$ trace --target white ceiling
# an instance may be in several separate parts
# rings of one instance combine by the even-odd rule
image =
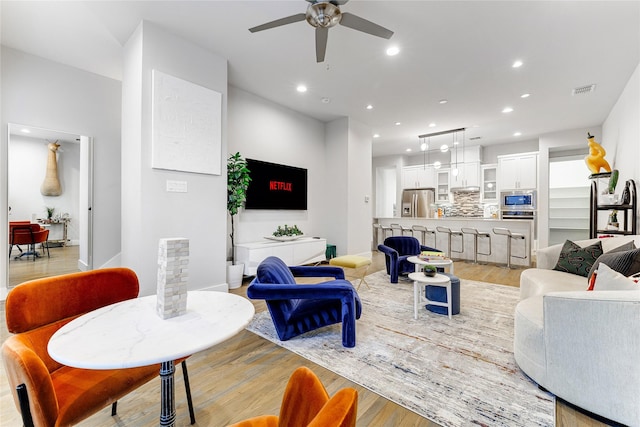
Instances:
[[[228,59],[230,84],[326,122],[345,115],[370,126],[380,137],[373,141],[374,156],[403,153],[408,146],[418,151],[418,135],[466,126],[466,143],[485,145],[535,139],[544,133],[602,124],[640,60],[640,1],[350,1],[340,8],[395,31],[390,41],[340,26],[330,29],[325,63],[315,62],[314,29],[304,21],[253,34],[247,28],[307,10],[305,0],[271,1],[1,1],[1,44],[113,78],[121,79],[122,46],[143,18]],[[594,93],[572,96],[572,89],[596,83]],[[402,52],[394,57],[386,56],[385,49],[396,44]],[[294,89],[301,83],[308,85],[309,91],[302,95]],[[517,58],[525,64],[516,70],[510,66]],[[501,113],[506,105],[515,109],[509,114]],[[519,98],[524,92],[532,95],[526,99]],[[470,143],[472,136],[482,138]]]

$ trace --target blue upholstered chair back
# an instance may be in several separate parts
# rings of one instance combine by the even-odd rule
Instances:
[[[417,238],[410,236],[395,236],[385,238],[384,245],[396,250],[400,256],[407,255],[416,255],[420,254],[421,250],[421,246],[419,241]]]
[[[257,277],[259,282],[265,284],[296,284],[295,279],[287,265],[279,258],[275,257],[268,257],[260,263],[257,269]]]

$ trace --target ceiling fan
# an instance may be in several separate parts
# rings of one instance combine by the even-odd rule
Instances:
[[[347,12],[341,12],[340,6],[346,4],[349,0],[305,0],[309,3],[306,13],[301,13],[269,22],[249,29],[249,31],[253,33],[289,24],[306,20],[309,24],[316,28],[315,41],[316,39],[316,58],[318,63],[323,62],[325,57],[327,42],[329,28],[339,24],[347,27],[356,30],[387,39],[391,38],[393,32],[379,25],[355,15]]]

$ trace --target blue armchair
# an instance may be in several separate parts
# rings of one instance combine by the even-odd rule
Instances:
[[[421,251],[440,251],[437,249],[422,245],[416,238],[409,236],[395,236],[386,238],[383,244],[378,245],[378,250],[385,254],[386,270],[390,277],[390,283],[398,283],[398,278],[400,274],[415,272],[415,265],[406,259],[411,256],[419,255]]]
[[[278,257],[268,257],[258,265],[256,276],[247,289],[247,296],[252,299],[261,299],[265,300],[280,339],[284,341],[309,331],[333,324],[342,322],[342,343],[344,347],[354,347],[356,343],[356,320],[361,316],[361,303],[358,295],[352,284],[344,278],[343,269],[336,267],[311,267],[307,266],[289,267]],[[296,284],[294,277],[334,277],[334,280],[316,284]]]

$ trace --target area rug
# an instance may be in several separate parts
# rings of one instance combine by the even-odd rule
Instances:
[[[258,313],[247,329],[392,401],[442,426],[552,426],[554,422],[554,397],[540,390],[516,365],[513,354],[513,315],[519,292],[517,288],[461,279],[461,310],[451,320],[446,316],[432,313],[421,307],[417,321],[413,317],[413,283],[406,280],[392,285],[383,271],[366,276],[371,289],[362,284],[359,293],[363,305],[362,316],[357,322],[357,343],[355,348],[348,349],[341,346],[341,325],[326,327],[283,342],[279,340],[268,312]]]

